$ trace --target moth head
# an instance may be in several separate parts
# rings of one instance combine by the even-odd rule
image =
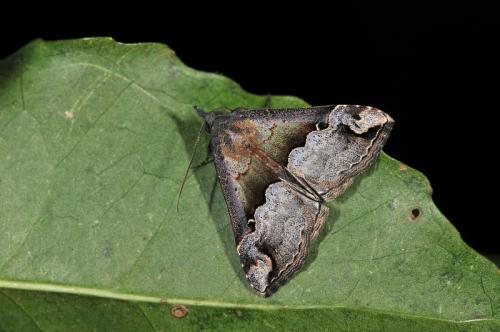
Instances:
[[[214,112],[204,112],[203,109],[200,108],[196,106],[194,106],[194,108],[196,112],[203,120],[207,130],[210,132],[211,129],[215,121],[216,115],[216,113]]]
[[[214,132],[214,125],[216,128],[219,124],[220,127],[220,122],[221,118],[227,117],[227,116],[226,112],[221,111],[217,111],[205,112],[200,108],[196,106],[194,106],[194,108],[196,112],[204,121],[204,125],[207,131],[210,133]],[[218,130],[216,129],[215,129],[216,132]]]

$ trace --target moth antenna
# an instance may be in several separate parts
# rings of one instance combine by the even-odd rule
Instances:
[[[204,120],[199,130],[194,146],[188,166],[187,166],[185,174],[181,185],[177,199],[176,206],[176,211],[179,212],[179,208],[180,198],[185,184],[189,173],[189,171],[192,165],[197,148],[198,147],[202,132],[205,128],[206,123],[205,120]],[[198,108],[195,109],[198,111]]]

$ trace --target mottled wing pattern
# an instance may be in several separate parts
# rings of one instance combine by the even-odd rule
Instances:
[[[338,197],[351,183],[354,176],[366,169],[379,153],[388,136],[394,121],[385,113],[375,108],[359,106],[340,105],[312,108],[281,110],[239,110],[228,115],[215,116],[211,119],[205,118],[214,137],[211,144],[218,175],[227,204],[241,262],[250,285],[263,296],[270,296],[296,272],[303,266],[311,245],[316,238],[328,215],[328,208],[321,203]]]
[[[324,200],[329,201],[339,196],[352,183],[352,178],[367,168],[375,159],[388,137],[393,124],[392,118],[378,109],[370,107],[350,105],[338,105],[329,115],[329,125],[326,129],[311,132],[307,137],[305,146],[294,149],[289,155],[287,168],[295,175],[305,180]]]
[[[317,202],[313,201],[294,190],[282,180],[267,187],[265,195],[266,203],[256,209],[254,222],[255,231],[244,236],[237,248],[245,269],[247,277],[251,285],[260,293],[264,295],[270,295],[282,284],[286,281],[291,274],[302,266],[308,254],[310,241],[316,237],[328,214],[328,208]]]

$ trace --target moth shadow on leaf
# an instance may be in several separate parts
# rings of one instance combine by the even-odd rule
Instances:
[[[194,176],[199,186],[205,200],[220,240],[223,245],[225,253],[235,273],[245,286],[247,285],[246,280],[241,268],[241,264],[235,248],[235,242],[231,227],[226,205],[218,181],[213,162],[194,169],[189,169],[188,182],[190,177]],[[178,131],[182,138],[186,149],[187,155],[191,156],[193,151],[199,130],[202,123],[199,118],[193,116],[189,116],[182,118],[174,114],[169,114],[169,117],[173,120],[177,127]],[[210,135],[202,131],[196,153],[194,155],[192,165],[195,166],[202,164],[209,154],[208,146],[210,141]],[[183,213],[182,195],[180,198],[179,213]],[[179,187],[183,179],[179,178]],[[186,162],[186,169],[188,166],[188,162]]]

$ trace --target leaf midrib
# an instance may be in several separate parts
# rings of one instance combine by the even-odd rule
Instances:
[[[235,309],[266,310],[270,311],[279,310],[299,310],[344,309],[396,316],[411,319],[423,319],[443,322],[455,324],[462,324],[486,321],[494,322],[500,325],[500,321],[495,318],[485,318],[462,320],[454,320],[418,315],[413,315],[405,313],[375,309],[368,309],[354,306],[338,305],[293,305],[271,304],[261,304],[239,303],[219,301],[200,300],[181,298],[170,298],[142,295],[121,293],[108,290],[90,288],[73,286],[42,283],[35,283],[16,281],[0,280],[0,288],[7,289],[37,291],[79,295],[92,296],[116,300],[163,304],[174,304],[181,303],[188,306],[197,306],[219,308]]]

